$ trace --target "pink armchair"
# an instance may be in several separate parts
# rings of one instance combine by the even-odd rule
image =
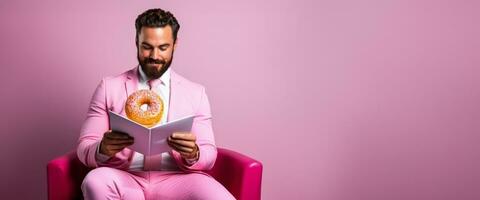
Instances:
[[[262,163],[239,153],[226,149],[218,148],[218,156],[214,167],[208,173],[221,183],[239,200],[259,200],[261,196]],[[48,162],[47,166],[48,200],[59,200],[82,199],[82,194],[80,188],[83,179],[90,169],[83,165],[78,159],[74,151]]]

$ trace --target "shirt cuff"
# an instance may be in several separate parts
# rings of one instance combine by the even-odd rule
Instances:
[[[96,155],[95,157],[97,162],[103,163],[107,161],[110,157],[104,154],[100,153],[99,149],[100,150],[101,141],[97,146]]]

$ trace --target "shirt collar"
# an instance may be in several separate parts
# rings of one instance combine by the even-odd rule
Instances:
[[[159,78],[162,84],[168,86],[170,82],[170,69],[171,68],[167,69],[161,77]],[[143,71],[141,67],[142,66],[138,66],[139,76],[140,74],[140,80],[142,83],[146,83],[148,80],[147,76],[146,75]]]

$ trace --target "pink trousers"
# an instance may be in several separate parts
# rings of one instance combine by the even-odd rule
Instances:
[[[125,200],[144,200],[183,199],[193,199],[224,200],[235,199],[227,189],[213,178],[208,175],[197,173],[192,173],[165,171],[125,171],[107,167],[102,167],[91,170],[84,179],[82,185],[82,192],[86,200],[120,199]]]

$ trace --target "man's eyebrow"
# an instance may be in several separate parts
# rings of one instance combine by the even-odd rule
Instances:
[[[140,43],[143,45],[147,45],[153,47],[154,45],[148,43],[144,41],[145,42]],[[160,44],[159,47],[167,46],[167,47],[171,45],[168,43],[163,43],[165,44]]]
[[[142,42],[142,45],[154,46],[146,42]]]

